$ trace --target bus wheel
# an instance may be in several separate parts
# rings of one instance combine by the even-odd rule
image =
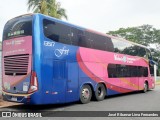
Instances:
[[[144,84],[143,94],[144,92],[145,94],[148,90],[148,85],[146,81]]]
[[[102,84],[98,84],[95,92],[95,98],[97,101],[101,101],[104,100],[104,99],[106,95],[106,90],[104,85]]]
[[[90,86],[88,85],[83,85],[83,86],[80,93],[80,102],[84,104],[89,103],[91,99],[92,95],[92,91]]]

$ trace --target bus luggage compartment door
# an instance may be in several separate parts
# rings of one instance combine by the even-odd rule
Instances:
[[[68,69],[68,76],[66,90],[66,102],[70,102],[77,101],[79,99],[79,95],[78,90],[79,90],[78,83],[78,64],[75,62],[68,62],[68,67],[67,65]]]
[[[53,63],[53,77],[52,90],[52,94],[54,97],[55,104],[56,103],[64,103],[65,101],[65,97],[66,85],[67,71],[66,66],[67,68],[66,63],[66,61],[61,61],[57,60],[56,62],[56,59]]]

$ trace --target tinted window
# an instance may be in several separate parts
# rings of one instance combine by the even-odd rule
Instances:
[[[11,20],[7,22],[4,28],[3,39],[4,40],[6,40],[12,38],[23,36],[27,36],[32,35],[32,16],[21,16],[23,17],[18,17]]]
[[[92,33],[90,34],[90,38],[92,41],[92,48],[100,50],[102,50],[106,51],[107,49],[106,50],[107,46],[106,44],[107,44],[104,36],[99,35]]]
[[[130,45],[130,46],[125,48],[122,53],[125,54],[134,56],[138,56],[139,51],[139,47],[134,45]]]
[[[139,50],[139,54],[137,54],[141,57],[146,57],[147,59],[146,50],[146,49],[142,47],[140,47]]]
[[[135,45],[134,45],[131,43],[127,41],[123,41],[115,39],[112,39],[113,44],[114,48],[114,52],[124,54],[135,56],[145,57],[146,58],[150,58],[151,56],[150,51],[148,49]]]
[[[141,77],[148,77],[148,68],[147,67],[143,67],[139,66],[138,69],[138,76]]]
[[[66,44],[72,44],[70,31],[70,27],[64,25],[56,22],[44,19],[43,21],[43,25],[44,35],[48,38],[54,41],[59,42]]]
[[[112,52],[114,52],[114,46],[112,41],[111,38],[107,37],[105,37],[106,41],[107,49],[107,51]]]
[[[132,47],[132,43],[131,45],[130,43],[119,40],[115,39],[112,39],[112,40],[114,47],[114,52],[125,54],[129,54],[130,51],[129,50],[130,47]]]
[[[148,68],[146,67],[144,67],[144,72],[143,76],[146,77],[148,77]]]
[[[70,26],[65,25],[49,20],[44,19],[43,21],[43,25],[44,35],[48,38],[54,41],[59,42],[66,44],[74,45],[83,47],[96,49],[105,51],[109,51],[113,52],[114,51],[113,44],[111,40],[111,38],[101,35],[86,31],[81,30],[73,27],[68,27]]]
[[[92,40],[90,38],[90,33],[86,31],[85,34],[83,31],[82,34],[78,34],[79,42],[79,44],[78,45],[82,47],[91,48],[92,48]]]
[[[79,30],[75,28],[71,28],[71,39],[72,45],[74,45],[78,46],[78,45],[79,37],[78,39]]]
[[[138,77],[138,67],[136,66],[130,66],[130,74],[131,72],[130,76],[133,77]]]
[[[129,66],[125,65],[116,65],[117,77],[130,77],[130,73]]]
[[[148,77],[148,69],[147,67],[137,66],[126,65],[114,64],[109,64],[108,67],[108,77],[110,78],[114,78],[129,77]]]
[[[117,71],[116,67],[117,69],[116,64],[109,64],[108,67],[108,77],[111,78],[117,78],[118,77],[117,75]]]

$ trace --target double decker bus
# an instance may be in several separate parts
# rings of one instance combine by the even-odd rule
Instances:
[[[80,100],[83,103],[89,103],[92,97],[99,101],[103,100],[106,96],[131,92],[134,91],[142,91],[144,92],[155,87],[155,82],[152,71],[150,71],[151,65],[149,60],[152,59],[150,50],[143,46],[126,40],[100,33],[62,21],[51,17],[40,14],[28,14],[13,18],[7,22],[4,28],[3,35],[2,64],[2,81],[3,99],[9,101],[18,102],[28,104],[54,104],[71,102]]]

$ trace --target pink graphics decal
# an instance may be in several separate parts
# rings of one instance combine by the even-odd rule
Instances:
[[[27,37],[12,38],[14,39],[4,40],[3,43],[3,49],[2,56],[3,54],[2,65],[3,63],[2,71],[3,84],[3,88],[6,92],[6,90],[10,90],[11,87],[15,86],[21,82],[29,76],[31,72],[31,68],[32,50],[32,37],[30,36],[25,36]],[[24,65],[23,67],[22,65],[23,63],[27,63],[26,67],[24,69],[26,69],[26,74],[24,75],[17,75],[16,71],[14,74],[14,72],[15,68],[18,72],[19,69],[23,69]],[[9,71],[11,73],[7,74],[5,74]],[[24,55],[25,57],[25,58],[23,57]],[[13,71],[13,75],[12,73]]]
[[[106,85],[108,89],[114,90],[121,93],[129,92],[131,91],[143,89],[143,84],[138,82],[138,78],[135,77],[131,78],[108,78],[108,74],[107,69],[109,63],[116,64],[120,64],[131,65],[148,67],[148,61],[144,59],[139,57],[126,55],[109,52],[104,51],[96,50],[85,48],[79,48],[78,52],[77,53],[77,57],[78,63],[81,69],[93,80],[97,82],[105,82]]]

